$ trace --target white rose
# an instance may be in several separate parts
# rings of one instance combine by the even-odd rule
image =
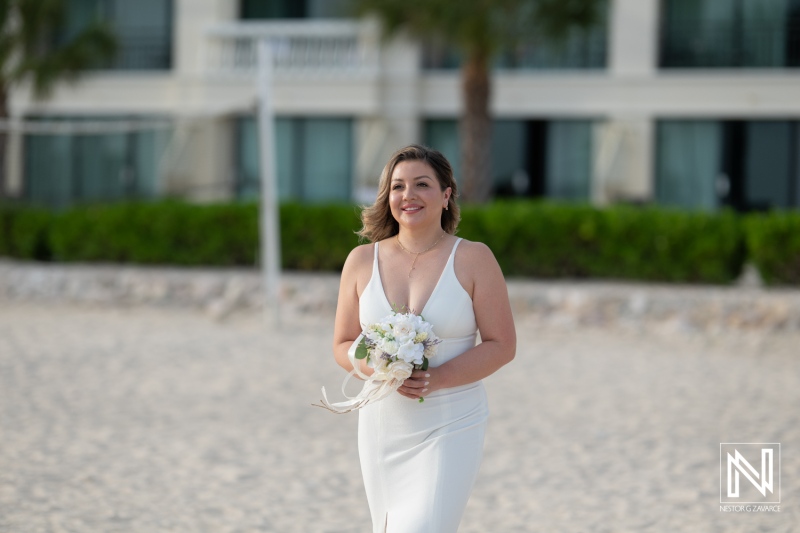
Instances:
[[[381,320],[381,322],[377,324],[380,329],[384,332],[387,333],[391,332],[394,325],[396,321],[396,315],[390,315]]]
[[[402,381],[408,378],[411,374],[413,369],[411,365],[404,361],[400,360],[391,363],[386,370],[386,375],[387,373],[389,379],[396,379]]]
[[[363,334],[370,343],[375,344],[379,342],[383,337],[383,332],[378,329],[371,328]]]
[[[433,325],[420,319],[419,323],[416,328],[417,333],[424,333],[428,337],[434,336],[432,331]]]
[[[417,364],[421,364],[425,347],[421,344],[416,344],[410,341],[400,345],[397,354],[398,358],[409,363]]]
[[[413,320],[406,315],[402,315],[396,322],[393,329],[393,335],[399,343],[403,344],[413,339],[416,335]]]
[[[380,349],[384,352],[393,355],[397,353],[399,348],[399,343],[392,339],[387,338],[382,340],[379,344]]]
[[[373,368],[378,368],[383,364],[385,367],[386,360],[382,358],[383,353],[379,348],[374,348],[369,350],[369,366]]]

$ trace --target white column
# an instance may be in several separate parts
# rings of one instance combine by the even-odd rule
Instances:
[[[609,33],[609,69],[611,74],[615,76],[650,76],[657,72],[659,24],[659,0],[612,0],[611,7]]]
[[[621,201],[647,201],[653,197],[653,176],[655,156],[655,123],[652,119],[633,116],[617,116],[599,125],[594,134],[595,154],[593,173],[592,200],[595,204],[600,205]]]
[[[23,171],[24,135],[18,130],[12,130],[7,132],[6,143],[5,177],[6,194],[12,198],[19,198],[23,193]],[[17,120],[21,121],[21,117],[8,117],[12,120]]]
[[[258,76],[257,80],[259,99],[258,124],[261,185],[260,220],[261,266],[265,297],[265,310],[272,313],[276,326],[280,325],[279,299],[280,279],[280,243],[278,195],[274,135],[273,76],[273,52],[269,40],[265,38],[258,43]]]
[[[386,161],[393,152],[405,145],[422,142],[419,109],[420,87],[420,46],[416,40],[402,37],[395,37],[382,49],[380,92],[381,90],[380,113],[385,121],[385,141],[379,155],[375,160],[372,174],[377,177]]]
[[[176,16],[175,25],[175,37],[173,46],[174,70],[176,75],[196,74],[202,72],[205,67],[203,54],[208,50],[205,33],[206,28],[210,25],[217,23],[222,23],[235,20],[238,15],[238,2],[227,0],[176,0],[174,12]]]
[[[652,199],[653,193],[655,158],[655,117],[645,109],[639,111],[611,113],[605,124],[600,127],[595,138],[596,142],[593,193],[594,200],[601,204],[620,200],[637,201]],[[627,83],[653,80],[658,74],[659,32],[659,0],[612,0],[609,31],[609,75]]]
[[[188,128],[180,134],[186,137],[179,147],[180,167],[169,174],[164,188],[184,190],[191,199],[201,201],[217,201],[230,199],[232,192],[231,181],[234,173],[233,134],[233,124],[229,117],[213,116],[212,105],[197,105],[203,102],[209,102],[207,87],[202,78],[207,72],[209,65],[207,56],[213,44],[205,32],[210,25],[234,21],[238,15],[238,3],[227,0],[175,0],[175,26],[173,50],[173,71],[177,90],[182,95],[180,103],[173,111],[178,118],[177,127]]]

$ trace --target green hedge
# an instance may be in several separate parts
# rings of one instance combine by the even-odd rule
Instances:
[[[800,284],[800,213],[789,213],[741,216],[731,212],[711,214],[652,208],[620,207],[600,209],[585,205],[517,201],[463,207],[459,236],[489,244],[507,276],[528,276],[548,278],[609,278],[674,282],[729,283],[739,275],[745,259],[753,260],[768,283]],[[81,207],[58,213],[16,206],[0,206],[0,255],[35,260],[226,266],[252,266],[258,264],[258,209],[256,204],[197,205],[173,201]],[[280,211],[283,268],[294,270],[340,270],[349,251],[359,243],[354,232],[360,225],[357,207],[350,205],[313,205],[285,204]]]
[[[491,247],[506,274],[520,276],[586,278],[612,278],[682,282],[728,283],[738,276],[744,259],[744,251],[739,220],[733,213],[709,214],[651,208],[618,207],[600,209],[585,205],[563,205],[555,203],[510,202],[463,209],[460,236],[484,242]]]
[[[54,216],[49,211],[33,208],[25,208],[18,206],[0,206],[0,256],[4,256],[30,260],[49,260],[51,256],[51,249],[49,245],[49,233]]]
[[[150,264],[233,266],[237,265],[252,266],[258,263],[259,244],[258,237],[259,220],[257,204],[234,204],[198,205],[174,202],[130,204],[76,208],[55,217],[50,236],[53,258],[59,261],[103,261]],[[358,215],[355,207],[348,205],[305,206],[287,203],[280,208],[282,252],[282,266],[287,269],[304,270],[336,270],[342,267],[349,251],[359,243],[353,232],[358,226]]]
[[[175,202],[157,203],[133,203],[75,208],[55,216],[50,233],[50,241],[54,260],[90,262],[95,261],[148,264],[203,265],[252,265],[255,260],[257,236],[257,210],[255,206],[229,204],[211,205],[193,205]]]
[[[773,212],[768,214],[747,216],[744,223],[747,247],[751,261],[756,265],[766,283],[771,284],[800,284],[800,212]]]

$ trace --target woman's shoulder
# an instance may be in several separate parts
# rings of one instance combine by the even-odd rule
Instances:
[[[489,247],[485,243],[462,239],[457,249],[454,263],[455,274],[462,286],[473,299],[475,298],[475,288],[479,282],[499,271],[495,257]]]
[[[357,268],[372,261],[374,254],[374,243],[367,243],[356,247],[350,252],[345,263],[345,267],[351,266],[349,267]]]
[[[491,249],[484,242],[472,241],[463,239],[459,245],[455,260],[457,270],[466,273],[474,279],[479,278],[496,269],[500,269],[498,263]]]
[[[476,261],[494,260],[494,256],[490,248],[484,243],[477,241],[472,241],[461,238],[458,249],[460,255],[471,262]]]
[[[342,284],[355,287],[356,292],[359,296],[372,274],[372,262],[374,246],[372,242],[368,244],[360,245],[350,251],[342,270]]]

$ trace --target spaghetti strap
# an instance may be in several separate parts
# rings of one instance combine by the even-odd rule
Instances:
[[[458,246],[463,239],[464,238],[457,238],[456,242],[455,242],[450,255],[451,255],[452,258],[455,254]]]

